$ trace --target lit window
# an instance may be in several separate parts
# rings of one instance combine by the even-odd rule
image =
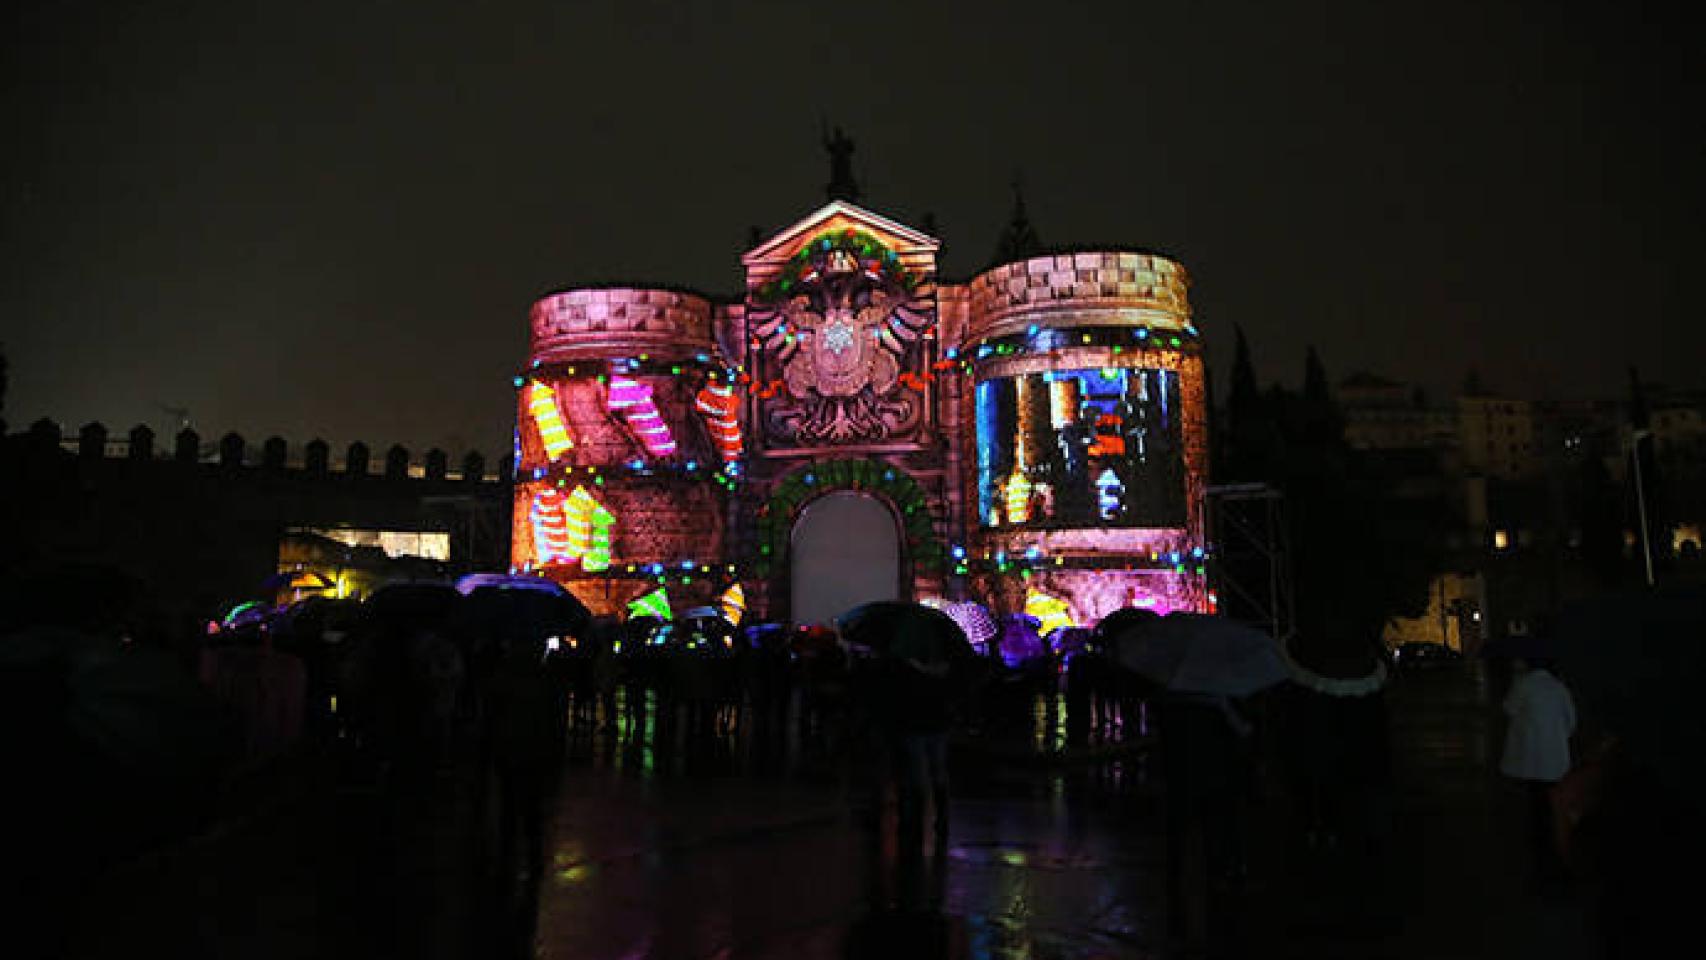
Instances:
[[[1508,532],[1504,530],[1499,530],[1494,532],[1493,544],[1495,550],[1503,550],[1508,549],[1510,541]]]

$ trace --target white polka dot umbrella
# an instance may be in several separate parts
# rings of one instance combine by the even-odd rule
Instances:
[[[981,605],[971,601],[963,601],[949,604],[943,609],[960,627],[970,641],[975,644],[986,644],[999,633],[998,626],[989,611]]]

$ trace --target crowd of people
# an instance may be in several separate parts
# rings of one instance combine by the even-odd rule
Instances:
[[[1381,896],[1393,784],[1384,695],[1387,669],[1376,648],[1353,649],[1348,662],[1323,663],[1305,642],[1292,645],[1293,678],[1248,697],[1172,688],[1124,668],[1113,639],[1150,618],[1124,610],[1045,669],[1008,667],[996,656],[935,657],[851,643],[834,629],[592,618],[574,602],[527,591],[477,590],[465,595],[446,583],[388,586],[366,601],[313,600],[276,608],[255,607],[182,636],[150,622],[133,590],[78,591],[75,603],[45,584],[15,591],[4,628],[4,728],[15,741],[14,762],[39,774],[20,781],[15,895],[48,930],[67,919],[80,880],[117,860],[204,828],[221,814],[234,784],[307,758],[330,761],[342,785],[358,785],[399,811],[457,778],[472,783],[492,881],[509,890],[536,884],[543,867],[548,804],[572,736],[616,737],[623,728],[689,747],[744,737],[759,749],[792,741],[801,752],[782,762],[852,766],[869,778],[873,811],[891,807],[901,850],[940,855],[949,832],[948,743],[952,729],[996,729],[1029,691],[1060,692],[1072,729],[1158,742],[1166,805],[1170,920],[1177,933],[1226,931],[1249,865],[1246,809],[1258,793],[1278,783],[1294,813],[1296,855],[1331,858],[1371,899]],[[1641,877],[1640,844],[1661,842],[1640,812],[1669,797],[1669,826],[1697,837],[1676,795],[1610,736],[1582,737],[1571,692],[1547,658],[1527,653],[1502,701],[1509,728],[1498,769],[1528,799],[1537,886],[1590,878],[1608,917],[1643,915],[1623,877]]]

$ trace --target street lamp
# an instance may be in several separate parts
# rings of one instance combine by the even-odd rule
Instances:
[[[1650,429],[1641,428],[1633,431],[1631,437],[1631,446],[1637,497],[1638,517],[1647,586],[1652,587],[1655,581],[1643,475],[1642,470],[1641,442],[1651,437]]]

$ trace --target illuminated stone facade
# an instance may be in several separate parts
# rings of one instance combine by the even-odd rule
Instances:
[[[1163,610],[1209,606],[1202,569],[1207,442],[1202,344],[1190,316],[1184,267],[1163,256],[1131,251],[1050,254],[1003,264],[959,284],[938,282],[937,239],[844,201],[836,200],[745,254],[745,295],[732,303],[659,288],[577,289],[546,297],[533,306],[531,363],[519,377],[513,565],[559,579],[600,613],[623,613],[636,598],[666,587],[674,610],[713,603],[733,582],[741,584],[751,616],[789,619],[790,535],[803,507],[827,493],[856,491],[887,506],[900,542],[898,596],[979,599],[1002,613],[1020,611],[1038,591],[1065,600],[1079,623],[1134,602]]]

